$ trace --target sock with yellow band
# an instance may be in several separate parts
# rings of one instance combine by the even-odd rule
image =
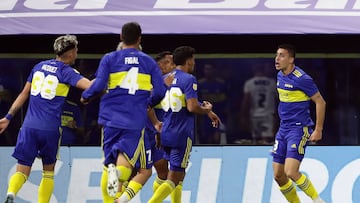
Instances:
[[[38,193],[38,203],[47,203],[49,202],[54,189],[54,171],[43,171],[42,175],[42,179],[39,186]]]
[[[171,203],[181,203],[182,190],[182,186],[183,182],[181,180],[178,185],[175,188],[171,194]]]
[[[160,185],[166,181],[162,179],[160,179],[157,175],[153,183],[153,192],[155,192]]]
[[[142,186],[143,185],[139,183],[134,181],[130,181],[127,187],[126,188],[125,192],[120,196],[120,202],[125,203],[129,201],[136,196],[137,193],[141,190]]]
[[[295,182],[298,187],[308,196],[312,198],[313,200],[315,199],[319,196],[315,188],[310,180],[303,174],[301,174],[301,177]]]
[[[167,180],[162,184],[161,184],[157,190],[155,192],[151,198],[148,202],[149,203],[160,203],[175,189],[175,185],[172,181],[168,180]]]
[[[26,181],[27,181],[28,178],[29,177],[24,174],[20,172],[15,172],[11,177],[9,181],[9,185],[8,187],[7,194],[11,194],[15,196],[21,188]]]
[[[296,189],[293,184],[293,182],[289,179],[287,183],[279,188],[281,189],[280,190],[287,200],[291,203],[300,203],[300,201],[296,191]]]
[[[128,180],[131,175],[132,171],[133,170],[124,166],[116,166],[116,168],[119,172],[120,176],[119,177],[119,181],[122,182],[128,181]]]

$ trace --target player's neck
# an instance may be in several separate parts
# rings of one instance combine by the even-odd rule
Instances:
[[[286,68],[282,70],[282,73],[285,75],[289,75],[292,71],[293,73],[294,68],[295,70],[295,66],[296,65],[292,64],[290,65]]]
[[[124,49],[128,48],[132,48],[136,49],[141,50],[140,47],[140,43],[131,44],[127,44],[123,43],[122,48]]]
[[[71,63],[71,59],[68,58],[70,57],[61,57],[57,56],[56,59],[57,61],[61,61],[63,63],[69,65],[73,65]]]
[[[177,65],[179,66],[176,66],[176,69],[183,71],[187,73],[189,72],[186,66],[181,65]]]

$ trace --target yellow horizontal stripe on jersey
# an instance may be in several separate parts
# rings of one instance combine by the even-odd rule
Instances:
[[[159,103],[153,108],[158,109],[162,109],[162,107],[161,102]]]
[[[283,89],[277,88],[279,95],[279,100],[282,102],[298,102],[307,101],[311,99],[302,91],[298,90],[291,91],[289,90],[285,90]]]
[[[56,89],[56,96],[61,96],[66,97],[68,94],[70,87],[70,85],[61,83],[59,83]]]
[[[137,83],[139,86],[139,90],[143,90],[150,91],[153,87],[151,83],[151,76],[147,74],[139,73],[137,75]],[[125,78],[128,72],[126,71],[122,71],[124,72],[111,73],[109,79],[109,89],[113,89],[120,86],[120,85]]]

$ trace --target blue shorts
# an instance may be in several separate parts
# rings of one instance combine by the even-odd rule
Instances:
[[[190,155],[192,148],[192,139],[188,137],[186,143],[188,144],[178,147],[164,147],[165,154],[164,157],[169,163],[170,165],[170,170],[175,171],[181,172],[185,172],[186,167],[187,168],[189,161]]]
[[[151,152],[151,158],[153,162],[154,163],[164,158],[164,152],[163,148],[157,148],[156,146],[156,142],[155,135],[156,137],[156,132],[152,131],[153,130],[148,130],[148,128],[145,128],[145,148],[147,148],[147,143],[148,141],[150,146]]]
[[[310,136],[313,131],[310,127],[295,126],[291,126],[293,127],[280,128],[276,135],[275,139],[275,143],[272,150],[273,162],[284,164],[286,158],[293,158],[298,160],[301,162],[304,157],[306,147],[308,144],[308,140]]]
[[[33,163],[36,157],[41,156],[43,164],[47,165],[55,163],[57,159],[58,149],[59,149],[60,131],[59,129],[51,131],[47,130],[42,130],[31,128],[26,127],[22,127],[19,132],[16,145],[12,156],[17,159],[19,164],[22,164],[28,166],[32,166]]]
[[[153,163],[155,163],[160,160],[163,159],[164,159],[165,152],[163,148],[156,148],[156,146],[154,145],[151,150],[152,152]]]
[[[148,169],[152,168],[154,161],[153,157],[154,155],[152,147],[153,144],[154,146],[156,145],[152,143],[154,142],[155,144],[155,139],[152,140],[146,133],[146,130],[144,130],[144,137],[143,135],[144,141],[144,148],[145,156],[147,156],[142,159],[144,159],[146,163],[144,164],[141,163],[144,161],[139,161],[136,163],[134,167],[135,169],[144,168]]]
[[[118,154],[121,153],[125,156],[131,165],[135,168],[150,168],[153,160],[149,160],[147,153],[151,152],[148,146],[149,151],[145,149],[143,130],[123,129],[116,128],[112,127],[104,126],[103,129],[103,149],[105,158],[104,163],[106,166],[111,163],[116,164]]]

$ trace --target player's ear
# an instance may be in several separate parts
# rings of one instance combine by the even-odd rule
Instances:
[[[294,59],[295,61],[294,57],[290,57],[290,63],[294,64]]]
[[[191,64],[191,59],[187,59],[185,64],[188,68]]]

